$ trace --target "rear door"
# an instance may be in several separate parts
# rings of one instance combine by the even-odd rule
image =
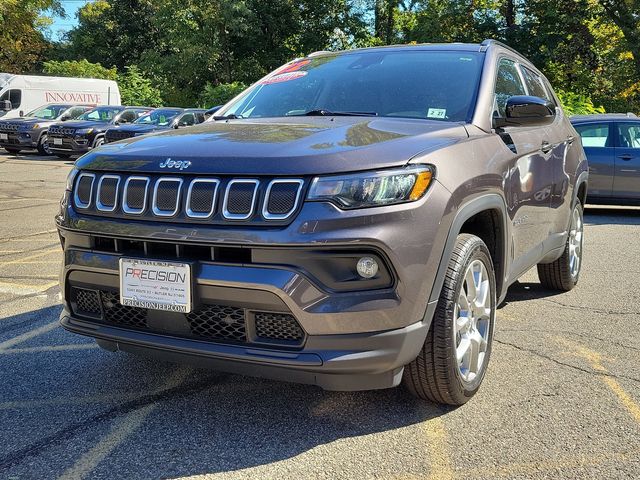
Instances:
[[[589,186],[588,193],[589,197],[608,198],[612,196],[613,187],[615,172],[615,160],[614,135],[612,123],[608,122],[594,122],[590,123],[575,124],[574,127],[581,137],[583,146],[587,157],[589,168]]]
[[[613,181],[612,196],[616,198],[629,199],[640,199],[640,122],[614,122],[616,136],[615,153],[615,175]]]

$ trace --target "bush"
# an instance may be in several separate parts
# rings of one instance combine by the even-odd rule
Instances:
[[[162,97],[159,89],[154,87],[148,79],[143,76],[137,66],[127,66],[124,74],[119,74],[117,79],[121,95],[121,101],[123,105],[140,105],[154,107],[158,107],[162,105]]]
[[[605,113],[605,110],[603,106],[594,106],[593,101],[588,96],[567,91],[557,90],[556,93],[558,96],[567,115],[577,115],[598,114]]]
[[[113,80],[117,80],[118,75],[116,67],[108,68],[104,67],[99,63],[92,63],[85,59],[78,61],[50,61],[44,62],[43,72],[49,75],[65,77],[88,78],[104,79]]]
[[[247,88],[247,85],[240,82],[231,82],[233,83],[221,84],[214,86],[210,83],[206,84],[203,92],[200,97],[200,103],[207,108],[210,108],[214,106],[223,105]]]

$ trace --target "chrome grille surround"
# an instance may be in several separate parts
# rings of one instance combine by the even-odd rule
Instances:
[[[234,179],[228,182],[224,197],[222,211],[224,218],[234,220],[245,220],[251,217],[254,211],[256,202],[256,194],[260,181],[256,179]],[[238,185],[241,184],[252,184],[254,185],[250,208],[247,214],[237,213],[233,213],[229,211],[229,195],[233,185]]]
[[[183,181],[181,178],[173,177],[162,177],[156,181],[153,190],[152,209],[153,215],[164,217],[171,217],[175,215],[180,207],[180,196],[182,189]],[[175,206],[173,210],[163,210],[158,205],[158,190],[160,185],[168,182],[177,184],[177,188],[175,200]]]
[[[79,174],[76,180],[76,185],[74,189],[74,203],[77,208],[83,209],[87,209],[91,206],[93,195],[93,186],[95,182],[95,174],[83,172]],[[91,181],[89,189],[89,198],[86,203],[81,200],[78,195],[80,184],[83,178],[91,178]]]
[[[288,218],[293,212],[295,212],[298,206],[302,190],[305,181],[301,179],[274,179],[269,183],[266,191],[262,209],[262,215],[266,220],[274,219],[280,220]],[[284,184],[297,185],[297,190],[293,206],[287,212],[282,214],[269,212],[269,203],[270,203],[272,187],[279,184]]]
[[[140,215],[145,212],[147,203],[148,189],[150,181],[149,177],[141,176],[129,176],[125,182],[123,191],[122,200],[122,208],[125,213],[135,215]],[[130,207],[128,203],[129,185],[133,181],[141,181],[145,182],[143,201],[143,206],[139,209]]]
[[[215,210],[216,204],[216,199],[220,182],[218,179],[212,179],[196,178],[190,182],[187,194],[185,212],[188,217],[195,218],[208,218],[212,216]],[[192,198],[194,185],[199,185],[201,184],[208,185],[213,185],[211,207],[208,212],[197,212],[192,209]]]
[[[140,174],[81,171],[76,180],[71,203],[86,215],[106,215],[116,218],[134,217],[155,220],[171,218],[177,223],[189,223],[194,222],[221,225],[234,223],[284,225],[289,223],[303,203],[306,180],[301,178],[251,178],[220,176],[175,175],[171,176],[160,173]]]
[[[96,198],[96,208],[101,211],[106,212],[112,212],[117,208],[118,204],[118,197],[120,181],[120,176],[116,175],[111,175],[107,174],[100,177],[97,187]],[[102,185],[105,179],[111,179],[116,180],[115,190],[113,204],[112,206],[106,205],[101,202]]]

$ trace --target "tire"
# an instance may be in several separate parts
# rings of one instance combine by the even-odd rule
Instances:
[[[41,136],[37,146],[37,150],[39,154],[47,156],[51,155],[48,144],[48,137],[46,133],[43,133]]]
[[[7,152],[11,154],[18,154],[21,150],[22,149],[10,148],[4,147]]]
[[[69,154],[55,154],[58,158],[65,159],[67,159],[71,157],[71,155]]]
[[[105,141],[104,137],[99,137],[95,140],[94,145],[94,149],[99,147],[103,145],[105,142]]]
[[[570,222],[569,233],[562,256],[550,264],[537,264],[538,277],[541,283],[545,288],[561,291],[568,291],[574,288],[579,279],[582,263],[582,258],[584,234],[583,207],[578,199],[572,212]]]
[[[482,240],[474,235],[460,234],[457,239],[447,270],[445,279],[431,326],[424,345],[417,358],[404,368],[403,383],[412,394],[420,398],[443,404],[461,405],[467,402],[478,390],[485,375],[490,356],[495,322],[496,302],[496,280],[490,253]],[[482,308],[474,301],[476,311],[470,317],[459,314],[465,310],[459,306],[471,295],[464,295],[470,292],[468,278],[475,286],[475,274],[482,279],[478,293],[483,297]],[[475,373],[471,369],[474,347],[478,353]],[[458,362],[458,351],[465,351],[463,345],[469,345],[468,353]]]

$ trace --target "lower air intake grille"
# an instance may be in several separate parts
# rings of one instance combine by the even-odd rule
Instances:
[[[257,312],[255,315],[255,321],[256,335],[262,338],[276,340],[280,340],[301,341],[304,335],[303,332],[295,318],[289,314],[277,313]]]
[[[246,342],[245,318],[244,309],[233,307],[213,305],[207,305],[202,309],[191,313],[187,315],[192,334],[196,336],[215,339],[225,339]]]
[[[181,317],[187,330],[171,331],[154,329],[153,317],[147,309],[122,305],[119,301],[119,293],[112,291],[101,291],[72,287],[70,296],[74,314],[86,319],[123,328],[127,328],[162,334],[166,334],[203,340],[237,343],[280,344],[287,347],[299,347],[304,339],[304,332],[293,315],[286,313],[256,312],[247,315],[244,308],[209,304],[203,305],[198,309]],[[247,335],[247,322],[253,320],[255,335]],[[176,317],[176,322],[180,323],[180,317]]]
[[[103,309],[104,307],[105,320],[110,323],[138,328],[146,328],[146,323],[147,309],[127,306],[120,304],[118,295],[112,292],[104,291],[101,294]]]

